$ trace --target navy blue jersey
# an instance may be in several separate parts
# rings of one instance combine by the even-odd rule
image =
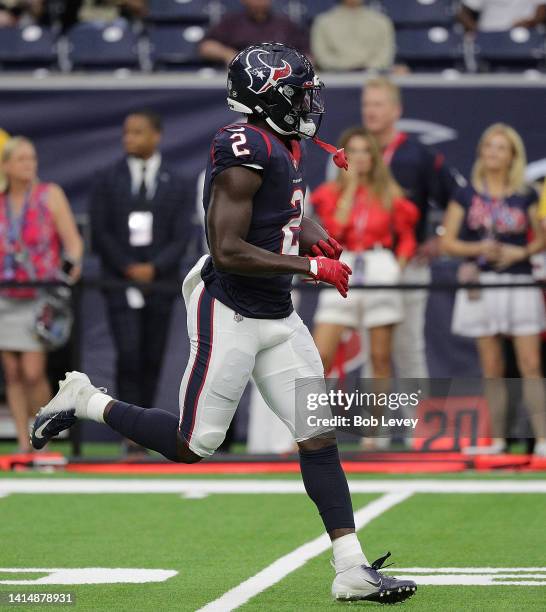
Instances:
[[[429,148],[416,139],[410,138],[407,134],[401,133],[393,144],[393,150],[386,149],[384,154],[385,160],[390,166],[393,176],[403,189],[407,198],[417,205],[421,213],[416,230],[416,236],[419,243],[426,239],[428,211],[431,204],[440,208],[445,209],[457,186],[454,173],[446,164],[442,155]]]
[[[529,207],[538,202],[538,194],[531,186],[521,192],[515,193],[501,200],[495,200],[479,192],[471,185],[458,188],[453,198],[458,204],[464,208],[465,215],[459,239],[469,241],[477,241],[489,238],[494,239],[502,243],[518,246],[526,246],[528,242],[528,234],[531,227],[529,216]],[[531,274],[531,268],[529,259],[516,263],[502,271],[517,274]],[[493,270],[487,263],[480,262],[480,267],[484,270]]]
[[[262,185],[254,196],[252,215],[248,234],[245,239],[251,244],[277,254],[297,255],[299,250],[299,227],[303,213],[304,185],[300,143],[291,139],[292,153],[279,139],[269,132],[248,124],[233,124],[220,129],[214,137],[205,177],[203,200],[206,216],[209,207],[213,181],[223,170],[235,166],[246,166],[262,174]],[[291,298],[292,274],[269,277],[252,277],[238,275],[217,270],[209,257],[202,271],[202,277],[208,291],[220,301],[240,314],[249,318],[274,319],[288,317],[293,310]]]

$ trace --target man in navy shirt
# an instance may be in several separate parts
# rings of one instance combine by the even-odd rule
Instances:
[[[400,91],[397,85],[385,77],[369,80],[364,88],[362,98],[362,119],[366,127],[376,138],[382,148],[384,161],[390,166],[393,175],[404,191],[407,198],[417,205],[421,213],[416,232],[419,246],[416,255],[404,270],[403,281],[409,284],[426,284],[430,282],[430,260],[436,253],[437,239],[426,236],[432,207],[445,209],[456,186],[455,175],[446,164],[442,155],[423,144],[415,138],[397,130],[397,123],[402,114],[402,104]],[[394,358],[397,375],[403,378],[428,378],[428,369],[426,361],[424,331],[427,291],[403,291],[404,305],[404,320],[396,328]]]
[[[265,43],[244,49],[230,64],[228,75],[228,104],[232,110],[248,115],[248,123],[228,125],[217,132],[211,148],[205,182],[204,203],[207,219],[207,238],[211,255],[204,255],[184,280],[183,292],[187,307],[191,354],[180,388],[181,417],[179,421],[172,413],[158,409],[147,410],[115,400],[92,386],[86,374],[69,373],[56,397],[40,412],[33,429],[32,440],[35,447],[42,447],[51,436],[70,426],[78,418],[88,418],[107,423],[111,428],[177,462],[194,463],[213,454],[222,441],[251,374],[269,406],[290,429],[299,447],[302,476],[307,493],[316,505],[332,542],[336,573],[331,592],[336,599],[361,599],[393,604],[412,596],[417,587],[412,581],[396,579],[378,572],[388,554],[370,565],[357,538],[348,485],[340,463],[334,429],[327,419],[319,419],[314,407],[311,421],[298,389],[309,399],[309,391],[326,392],[320,356],[309,332],[291,305],[290,292],[293,273],[333,285],[343,296],[347,295],[350,269],[340,261],[335,241],[320,241],[312,246],[328,256],[299,257],[300,224],[303,213],[303,161],[299,139],[316,139],[319,117],[322,113],[321,84],[307,58],[293,49],[277,43]],[[335,158],[346,167],[339,151]]]

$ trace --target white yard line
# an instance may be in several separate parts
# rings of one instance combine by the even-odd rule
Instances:
[[[302,566],[308,561],[329,549],[331,545],[330,539],[327,534],[323,535],[301,546],[284,556],[280,558],[258,573],[229,591],[216,600],[201,608],[198,612],[228,612],[237,608],[245,603],[250,599],[283,579],[289,574]],[[410,497],[411,493],[405,492],[403,493],[388,493],[357,511],[354,516],[356,529],[360,529],[386,511]]]
[[[67,479],[41,478],[32,479],[0,478],[0,496],[16,493],[35,494],[99,494],[103,493],[122,494],[130,493],[139,494],[153,493],[176,494],[195,497],[200,495],[219,494],[305,494],[301,480],[217,479],[135,479],[111,478],[105,479],[71,478]],[[460,481],[446,480],[396,480],[353,480],[348,482],[352,493],[469,493],[546,493],[546,480],[483,480],[477,479]]]
[[[396,567],[393,571],[397,574],[406,573],[443,573],[456,574],[460,573],[467,574],[494,574],[510,572],[510,573],[531,572],[537,572],[546,574],[546,567],[485,567],[481,568],[465,567],[454,567],[432,568],[417,567],[403,568]]]

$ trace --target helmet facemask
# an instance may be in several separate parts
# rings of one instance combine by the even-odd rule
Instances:
[[[322,94],[323,83],[315,76],[313,80],[301,86],[283,83],[276,84],[271,90],[268,112],[269,116],[266,120],[268,124],[283,135],[292,135],[296,134],[304,138],[313,138],[318,132],[324,111],[324,104]]]

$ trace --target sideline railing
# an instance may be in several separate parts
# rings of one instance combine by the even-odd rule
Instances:
[[[51,289],[62,287],[70,287],[72,294],[72,308],[74,319],[71,338],[68,344],[68,349],[70,357],[70,368],[80,370],[82,349],[82,323],[81,310],[83,293],[88,290],[123,290],[131,287],[175,295],[181,295],[181,282],[159,281],[148,283],[137,283],[133,281],[119,279],[107,279],[96,277],[83,277],[79,282],[71,286],[59,281],[30,281],[26,282],[0,281],[0,296],[3,289],[22,288]],[[419,283],[389,284],[359,284],[351,285],[350,289],[379,290],[394,290],[407,291],[411,290],[444,291],[454,292],[460,289],[492,289],[507,288],[511,289],[535,287],[546,291],[546,280],[538,280],[533,282],[517,283],[504,282],[483,284],[479,283],[436,282],[424,284]],[[70,429],[69,436],[72,447],[72,455],[81,456],[81,432],[80,423]],[[316,291],[318,287],[312,282],[296,282],[293,289],[307,291],[311,290]],[[331,290],[335,288],[321,283],[320,290],[326,289]]]
[[[43,289],[59,287],[70,287],[74,290],[83,290],[87,289],[104,290],[126,289],[130,287],[174,294],[181,294],[181,281],[175,283],[171,281],[166,282],[158,281],[147,283],[139,283],[134,281],[96,278],[86,278],[81,279],[78,284],[71,286],[59,281],[30,281],[26,282],[0,281],[0,290],[8,288],[34,288]],[[446,282],[383,284],[352,284],[350,289],[381,290],[403,290],[454,291],[461,289],[531,288],[535,287],[546,290],[546,279],[520,283],[500,282],[481,284],[483,283],[468,283]],[[294,283],[294,289],[316,289],[315,282],[298,282]],[[332,287],[319,282],[320,289],[334,289]]]

